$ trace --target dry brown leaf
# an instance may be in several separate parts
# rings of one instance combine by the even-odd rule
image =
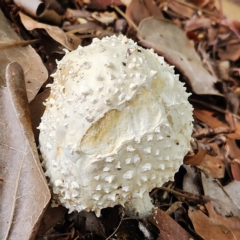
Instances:
[[[201,195],[201,188],[199,182],[199,178],[197,173],[196,168],[192,167],[188,165],[183,164],[183,166],[186,170],[186,174],[184,176],[182,186],[183,184],[183,190],[189,193],[195,194],[197,195]]]
[[[0,86],[5,85],[5,70],[8,63],[16,61],[22,66],[24,73],[27,92],[28,100],[31,101],[35,97],[41,86],[47,79],[48,75],[47,71],[41,60],[39,56],[34,49],[30,45],[25,47],[13,47],[5,49],[0,50],[0,66],[1,64],[0,73]],[[0,42],[3,43],[8,42],[17,41],[21,40],[18,35],[14,32],[9,23],[1,11],[0,12]]]
[[[102,23],[107,25],[114,22],[117,18],[118,18],[116,13],[115,12],[111,12],[105,11],[107,12],[93,12],[91,15],[92,17]]]
[[[226,145],[228,146],[229,150],[229,155],[231,159],[236,159],[240,158],[240,150],[236,143],[235,139],[227,138]]]
[[[213,151],[216,155],[217,156],[212,156],[208,154],[205,155],[202,162],[200,163],[199,167],[204,170],[207,174],[214,178],[223,178],[225,173],[225,167],[224,160],[217,143],[210,143],[212,144],[208,144],[212,147]]]
[[[233,128],[232,130],[230,125],[232,120],[225,118],[230,115],[228,114],[230,113],[223,113],[224,110],[220,109],[219,110],[221,111],[209,110],[209,108],[203,107],[200,105],[193,103],[192,103],[194,108],[193,113],[194,117],[210,127],[212,131],[212,133],[219,134],[222,130],[222,133],[226,133],[226,137],[233,139],[240,139],[240,122],[238,121],[234,121],[234,129]],[[215,108],[214,104],[212,107]],[[231,132],[233,129],[234,131],[235,132]],[[204,104],[205,106],[208,104]],[[232,114],[230,114],[231,116],[232,118]]]
[[[201,8],[202,8],[208,4],[208,3],[212,1],[213,0],[188,0],[188,2],[189,2]]]
[[[63,6],[56,0],[44,0],[44,2],[46,5],[48,9],[53,10],[60,15],[64,14],[65,10]]]
[[[211,203],[209,202],[205,204],[205,206],[207,209],[209,216],[214,223],[216,224],[223,225],[230,229],[236,238],[236,239],[240,239],[240,219],[236,217],[223,217],[217,214],[214,209]]]
[[[48,206],[42,220],[39,228],[38,231],[37,235],[44,235],[47,231],[53,227],[59,222],[63,219],[64,216],[67,211],[67,209],[62,206],[55,207],[51,207],[51,205],[48,205]]]
[[[193,113],[194,117],[201,121],[210,127],[210,128],[229,127],[227,123],[225,122],[223,117],[222,114],[219,113],[219,115],[217,112],[205,109],[201,109],[196,107],[196,108],[194,107]]]
[[[131,2],[133,0],[121,0],[122,3],[126,6],[128,6]]]
[[[227,60],[235,61],[239,59],[240,55],[240,44],[231,44],[233,45],[228,44],[226,47],[226,50],[220,49],[218,49],[218,54],[220,58],[222,61]]]
[[[0,190],[1,195],[0,216],[0,239],[4,240],[11,239],[16,239],[20,240],[33,239],[35,235],[46,207],[50,199],[50,194],[43,171],[40,164],[31,126],[30,115],[26,94],[23,71],[20,65],[16,63],[10,63],[7,68],[6,73],[6,77],[7,87],[0,87],[0,107],[1,111],[0,120],[1,127],[0,142],[0,158],[1,168],[0,177],[1,181]]]
[[[139,39],[141,40],[140,44],[144,45],[145,47],[152,48],[160,55],[164,56],[167,61],[171,64],[175,65],[181,72],[184,75],[188,78],[190,85],[195,93],[200,94],[211,94],[220,95],[218,91],[214,88],[214,84],[217,80],[205,69],[202,62],[200,58],[193,47],[190,43],[186,36],[185,32],[172,22],[161,19],[149,18],[142,21],[139,26],[139,30],[142,36],[138,35]]]
[[[155,4],[152,0],[142,0],[144,1],[138,0],[132,0],[130,4],[128,6],[126,10],[126,15],[137,25],[144,19],[153,16],[157,18],[164,18],[161,11],[160,10]]]
[[[150,14],[147,9],[143,2],[139,0],[132,0],[128,6],[126,10],[126,15],[137,25],[144,19],[150,17]]]
[[[63,19],[78,18],[88,18],[92,15],[91,14],[89,11],[76,9],[67,8],[65,12],[63,17],[65,18]]]
[[[235,181],[230,182],[228,185],[224,186],[224,189],[228,194],[236,205],[237,206],[240,208],[240,197],[239,199],[240,193],[240,181],[239,181],[233,180]]]
[[[73,34],[69,33],[65,33],[63,30],[56,26],[52,26],[47,24],[41,23],[36,21],[24,14],[25,13],[20,12],[19,14],[22,22],[25,28],[30,31],[34,29],[42,29],[46,30],[49,35],[56,41],[63,45],[65,47],[71,50],[75,50],[81,43],[81,39],[77,37]]]
[[[201,163],[203,160],[206,154],[206,151],[200,147],[198,148],[198,152],[195,154],[190,155],[186,155],[184,158],[184,164],[190,165],[192,166],[196,166],[200,164],[201,164]]]
[[[77,212],[76,211],[67,216],[70,221],[74,221],[75,225],[77,226],[81,226],[82,233],[83,232],[90,232],[98,234],[99,236],[104,235],[105,230],[103,225],[99,218],[96,217],[95,213],[85,211]]]
[[[230,61],[226,60],[228,61],[222,61],[218,62],[217,67],[219,72],[219,76],[221,79],[228,80],[229,78],[230,65]]]
[[[195,210],[193,207],[189,207],[188,214],[193,224],[195,231],[204,239],[209,240],[213,239],[230,240],[237,240],[234,235],[230,229],[223,225],[216,224],[200,210]]]
[[[159,229],[160,233],[157,240],[179,240],[179,236],[181,236],[181,240],[189,240],[191,237],[189,233],[185,230],[167,214],[163,211],[161,209],[157,209],[155,213],[149,218],[149,221],[153,224]]]
[[[179,14],[180,16],[188,18],[191,18],[195,11],[191,8],[187,6],[174,1],[168,1],[167,4],[167,6],[175,12]]]
[[[190,19],[185,22],[185,26],[184,27],[185,31],[193,31],[200,28],[206,29],[204,28],[210,28],[211,26],[212,20],[209,18],[204,17],[200,18],[197,18],[195,17]]]
[[[240,16],[239,12],[240,10],[240,6],[228,0],[221,0],[223,15],[228,18],[233,20],[240,21]],[[216,6],[219,10],[220,8],[219,1],[215,1]]]
[[[230,167],[231,165],[231,171],[233,179],[238,180],[236,181],[240,181],[240,161],[238,159],[234,159],[231,164]]]
[[[202,185],[204,190],[204,195],[209,197],[212,198],[211,203],[218,214],[224,216],[224,217],[229,216],[233,216],[240,217],[240,212],[239,208],[234,202],[231,198],[224,190],[217,181],[210,176],[207,176],[205,173],[201,172]]]
[[[88,8],[96,10],[105,10],[113,4],[118,6],[122,6],[124,4],[119,0],[91,0],[92,1],[88,0],[82,0],[82,2],[84,2],[87,6]]]
[[[224,177],[225,171],[225,166],[223,161],[223,157],[218,155],[219,156],[212,156],[208,154],[206,154],[204,158],[199,167],[202,169],[203,168],[208,174],[214,178],[219,178],[219,179]]]

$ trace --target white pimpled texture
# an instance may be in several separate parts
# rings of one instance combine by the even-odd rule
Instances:
[[[189,148],[192,130],[192,108],[187,99],[189,95],[170,66],[164,62],[163,58],[138,46],[132,41],[123,36],[112,36],[99,40],[95,39],[92,44],[84,48],[80,47],[76,50],[66,54],[64,58],[58,63],[58,69],[54,77],[54,82],[51,86],[51,94],[45,104],[46,109],[39,127],[40,131],[40,148],[44,162],[43,163],[46,173],[50,178],[50,184],[54,191],[54,199],[71,211],[78,210],[95,211],[98,216],[102,208],[114,206],[118,204],[124,205],[146,195],[155,187],[159,187],[166,181],[172,179]],[[142,211],[140,206],[134,207]]]

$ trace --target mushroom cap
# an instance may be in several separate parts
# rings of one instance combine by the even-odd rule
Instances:
[[[151,50],[144,49],[131,40],[123,36],[113,36],[93,40],[92,44],[86,47],[80,47],[72,52],[68,52],[58,64],[51,89],[51,93],[45,104],[46,108],[39,127],[40,131],[39,141],[45,170],[50,182],[56,202],[62,204],[71,211],[75,210],[80,211],[84,210],[93,211],[99,216],[101,209],[118,205],[122,205],[137,198],[141,198],[155,187],[159,187],[166,182],[173,179],[174,175],[182,163],[182,159],[189,149],[192,130],[192,107],[188,101],[188,94],[185,88],[174,73],[174,68],[168,64]]]

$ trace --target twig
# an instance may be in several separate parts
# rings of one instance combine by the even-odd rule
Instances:
[[[0,50],[6,49],[12,47],[21,46],[25,46],[27,45],[36,43],[40,41],[40,39],[36,39],[32,40],[20,41],[4,42],[1,42],[0,45]]]
[[[142,34],[137,26],[126,14],[121,11],[119,7],[113,4],[112,7],[113,8],[121,15],[126,19],[129,25],[133,25],[132,26],[136,31],[139,35],[141,35],[142,38],[144,38],[143,34]]]
[[[168,187],[165,187],[163,186],[158,189],[169,192],[184,198],[186,199],[190,199],[194,200],[199,199],[207,201],[211,200],[210,199],[210,198],[200,195],[193,194],[195,195],[193,196],[188,196],[175,190],[167,188]],[[187,193],[186,191],[186,194],[190,194],[192,193]]]
[[[79,35],[77,36],[81,39],[88,38],[93,38],[98,36],[95,34],[88,34],[90,35],[86,34],[84,35]]]
[[[122,218],[124,217],[122,217],[120,220],[120,221],[117,227],[111,235],[106,238],[106,240],[109,240],[118,230],[123,220],[127,220]]]
[[[199,103],[205,106],[220,112],[225,114],[228,112],[225,110],[215,106],[208,103],[206,103],[202,101],[194,99],[190,97],[189,100],[190,102],[194,102]],[[240,116],[237,115],[232,113],[232,117],[233,116],[239,120],[240,120]]]

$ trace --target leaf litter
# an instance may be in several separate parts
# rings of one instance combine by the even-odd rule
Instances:
[[[22,11],[11,1],[4,1],[1,6],[5,16],[0,12],[1,35],[0,39],[1,63],[1,87],[0,91],[1,121],[1,156],[0,160],[1,168],[0,184],[1,188],[1,230],[1,239],[35,239],[62,239],[180,239],[219,239],[240,239],[240,202],[239,191],[240,169],[239,149],[240,129],[239,120],[240,74],[239,57],[240,27],[239,16],[233,16],[210,0],[174,0],[167,1],[135,0],[119,1],[115,2],[99,0],[72,1],[72,5],[68,1],[57,2],[53,0],[44,2],[48,9],[58,14],[44,22],[43,17],[37,20]],[[124,215],[124,209],[118,206],[103,210],[100,219],[90,212],[74,213],[68,214],[64,207],[53,208],[48,204],[50,196],[37,154],[35,142],[38,143],[38,126],[44,107],[42,103],[49,93],[45,86],[52,81],[48,76],[55,71],[54,56],[61,60],[63,48],[74,49],[80,44],[85,46],[91,43],[92,38],[115,34],[117,33],[125,34],[137,41],[144,47],[154,49],[157,54],[164,56],[166,61],[176,66],[176,71],[192,95],[189,99],[194,108],[194,128],[191,149],[184,159],[184,163],[175,176],[175,181],[166,183],[150,193],[156,207],[149,219],[134,219]],[[17,85],[6,85],[5,72],[13,72],[23,80],[21,69],[14,61],[18,62],[23,68],[31,115],[29,115],[28,104],[22,88],[16,88]],[[63,17],[60,25],[57,15]],[[11,94],[18,95],[16,102]],[[30,7],[25,1],[24,9]],[[33,131],[30,130],[30,117],[32,124]],[[24,144],[19,145],[20,138]],[[219,1],[225,4],[225,0]],[[11,44],[5,44],[11,40]]]
[[[0,122],[1,126],[0,145],[1,172],[0,176],[1,180],[1,202],[0,213],[1,217],[0,222],[0,239],[34,239],[40,222],[39,222],[50,199],[50,194],[44,174],[40,164],[31,124],[30,117],[22,68],[18,63],[14,62],[8,65],[6,69],[6,80],[7,86],[0,89],[0,105],[1,111]]]
[[[42,85],[47,79],[47,71],[39,56],[34,49],[30,46],[20,47],[22,46],[13,46],[10,48],[0,49],[0,61],[1,65],[0,72],[0,86],[6,85],[5,75],[5,71],[7,64],[15,61],[19,62],[23,68],[26,86],[28,99],[30,101],[36,96]],[[15,33],[10,24],[10,23],[0,9],[0,45],[5,43],[16,42],[22,39]]]

